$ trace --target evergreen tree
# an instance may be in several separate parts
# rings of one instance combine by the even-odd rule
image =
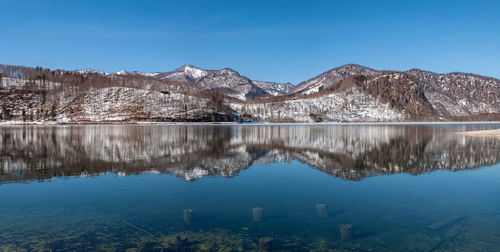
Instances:
[[[27,116],[26,111],[23,107],[22,112],[22,119],[23,121],[27,121]]]
[[[6,103],[5,102],[2,106],[2,119],[7,120],[11,119],[10,118],[10,111],[7,107]]]
[[[55,119],[57,115],[57,107],[56,103],[53,103],[51,107],[50,116],[52,120],[56,120]]]

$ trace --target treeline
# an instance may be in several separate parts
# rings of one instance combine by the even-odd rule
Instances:
[[[423,87],[416,85],[416,78],[405,73],[390,71],[380,71],[380,74],[376,76],[356,75],[352,75],[348,76],[342,80],[325,88],[321,87],[318,92],[310,94],[291,94],[282,96],[270,97],[249,100],[248,103],[252,104],[279,103],[291,100],[311,99],[326,96],[333,93],[345,92],[350,93],[353,88],[357,88],[362,92],[399,111],[407,111],[412,119],[425,120],[434,119],[435,112],[431,104],[426,98]],[[311,117],[316,121],[317,115],[312,114]],[[398,74],[398,78],[391,77]]]
[[[25,80],[27,84],[36,83],[56,83],[61,85],[55,91],[84,91],[93,88],[128,87],[157,91],[164,93],[174,92],[196,96],[208,96],[196,83],[185,83],[168,80],[161,80],[135,73],[131,73],[120,75],[116,74],[112,75],[88,75],[80,73],[76,71],[56,70],[51,70],[48,68],[5,65],[0,64],[0,77],[12,78],[16,79]]]

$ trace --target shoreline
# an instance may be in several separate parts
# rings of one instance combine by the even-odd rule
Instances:
[[[8,121],[0,121],[0,127],[5,126],[73,126],[96,125],[190,125],[197,126],[195,125],[203,126],[201,125],[210,126],[266,126],[281,125],[285,126],[302,125],[306,126],[351,125],[474,125],[485,124],[489,125],[500,124],[500,121],[440,121],[434,122],[430,121],[410,122],[279,122],[281,123],[269,122],[243,123],[233,122],[149,122],[145,121],[129,122],[84,122],[58,122],[54,121],[36,122]],[[459,134],[473,136],[480,134],[481,131],[471,131],[467,132],[456,132]],[[492,130],[484,130],[488,132]]]

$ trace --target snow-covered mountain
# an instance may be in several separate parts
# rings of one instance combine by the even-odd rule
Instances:
[[[252,83],[258,87],[264,90],[268,93],[273,96],[279,96],[287,94],[292,90],[294,86],[290,83],[280,83],[264,81],[260,81],[252,80]]]
[[[352,122],[365,122],[369,121],[373,122],[382,121],[404,121],[407,117],[405,111],[400,111],[393,109],[372,96],[367,95],[357,88],[353,88],[342,92],[334,93],[322,96],[293,99],[272,102],[248,103],[231,103],[230,106],[241,115],[261,121],[274,122],[339,122],[343,121]]]
[[[302,82],[293,88],[289,93],[298,96],[310,95],[333,92],[340,92],[353,85],[385,104],[389,104],[400,112],[407,113],[409,108],[415,116],[432,115],[437,119],[441,118],[456,119],[460,120],[467,117],[482,115],[487,119],[486,114],[494,114],[496,119],[500,117],[500,80],[493,78],[473,74],[459,73],[440,74],[414,69],[403,72],[393,71],[380,71],[354,64],[349,64],[331,70],[321,74],[307,81]],[[362,81],[354,81],[353,78],[362,77]],[[389,98],[387,93],[392,93]]]
[[[77,70],[73,72],[80,74],[84,77],[101,76],[122,76],[135,75],[139,75],[149,77],[154,77],[158,75],[160,73],[147,73],[135,71],[131,71],[121,70],[114,73],[109,73],[101,71],[90,69],[85,69],[81,70]]]
[[[288,83],[284,84],[273,82],[253,81],[246,77],[241,75],[236,71],[230,68],[226,68],[219,70],[206,70],[190,65],[184,65],[171,72],[163,73],[156,75],[157,78],[183,82],[192,82],[196,83],[201,87],[208,90],[217,90],[226,95],[241,100],[245,100],[249,98],[259,98],[269,96],[285,95],[293,86]]]
[[[147,77],[154,77],[160,74],[161,73],[147,73],[135,71],[130,72],[125,70],[121,70],[113,74],[114,75],[120,75],[124,76],[131,75],[139,75]]]
[[[414,69],[405,72],[376,70],[358,65],[351,64],[336,68],[296,85],[252,80],[229,68],[218,70],[205,70],[188,64],[170,72],[149,73],[121,71],[112,74],[94,70],[67,71],[4,65],[0,65],[0,97],[4,102],[5,112],[0,113],[6,119],[33,121],[54,120],[68,122],[136,121],[140,120],[159,121],[250,121],[280,122],[397,121],[500,120],[500,80],[472,74],[458,73],[440,74]]]
[[[156,78],[185,82],[196,82],[207,75],[208,75],[209,71],[201,69],[197,67],[190,65],[184,65],[171,72],[159,73]]]
[[[482,113],[500,113],[500,80],[493,78],[473,74],[461,73],[438,74],[417,69],[413,69],[406,72],[408,74],[415,77],[416,80],[424,89],[426,96],[439,115],[445,117],[454,116],[458,117],[472,115]]]
[[[370,68],[369,68],[354,64],[348,64],[332,69],[317,76],[306,81],[300,83],[294,87],[291,91],[291,93],[296,94],[312,94],[320,91],[327,88],[332,85],[338,83],[344,79],[349,76],[362,75],[374,75],[379,72]]]
[[[246,100],[247,98],[264,96],[268,93],[262,89],[254,85],[251,80],[241,75],[237,72],[229,68],[223,68],[225,69],[210,72],[210,73],[198,81],[197,83],[202,87],[209,90],[218,90],[223,93],[229,96],[242,100]]]
[[[81,70],[74,71],[79,74],[80,74],[85,77],[96,76],[105,76],[110,74],[101,71],[90,69],[83,69]]]
[[[205,70],[192,65],[184,65],[172,71],[168,72],[145,73],[134,71],[131,72],[123,70],[113,73],[109,73],[93,70],[79,70],[75,72],[85,77],[94,76],[122,76],[139,75],[152,78],[158,80],[166,80],[183,83],[195,83],[207,90],[216,90],[228,96],[241,100],[245,100],[249,98],[260,98],[270,96],[278,96],[287,94],[294,86],[289,83],[283,83],[260,81],[253,81],[246,77],[241,75],[236,71],[230,68],[226,68],[219,70]]]

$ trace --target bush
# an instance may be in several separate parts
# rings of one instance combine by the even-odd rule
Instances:
[[[313,121],[318,122],[322,122],[324,120],[323,116],[318,114],[312,113],[309,114],[309,115]]]

